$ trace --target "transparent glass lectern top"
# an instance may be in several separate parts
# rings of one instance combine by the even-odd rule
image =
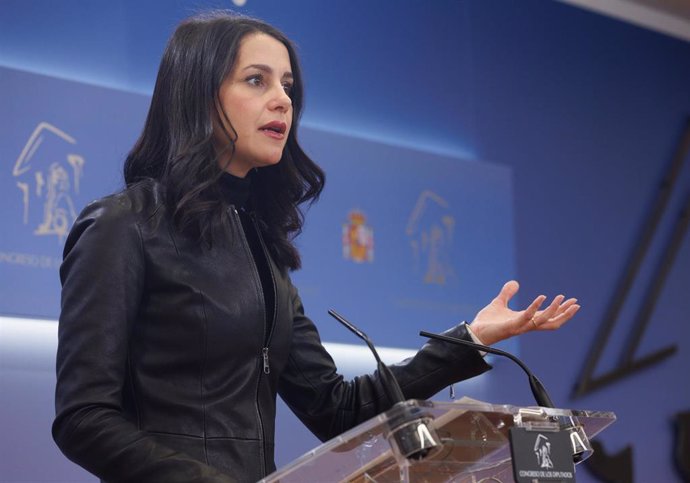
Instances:
[[[513,482],[509,431],[511,427],[538,427],[543,424],[559,425],[564,428],[574,423],[579,425],[590,440],[617,419],[612,412],[555,409],[536,407],[523,408],[509,405],[494,405],[464,398],[457,402],[407,401],[325,443],[263,479],[260,483],[350,482],[355,483],[445,482],[470,483]],[[400,411],[411,411],[426,418],[435,430],[442,444],[424,459],[412,462],[399,455],[389,441],[391,431],[390,422],[400,418]]]

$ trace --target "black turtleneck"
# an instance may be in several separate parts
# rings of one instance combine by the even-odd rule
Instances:
[[[237,177],[228,173],[223,173],[219,183],[225,199],[227,203],[235,207],[239,215],[245,236],[251,251],[259,276],[264,296],[266,319],[266,339],[268,337],[274,318],[275,291],[267,254],[262,245],[257,223],[253,219],[254,215],[250,210],[251,178],[249,175],[244,178]]]
[[[248,203],[251,190],[251,177],[248,175],[243,178],[238,177],[226,172],[220,177],[219,184],[224,197],[227,202],[235,207],[238,211],[241,209],[245,209]]]

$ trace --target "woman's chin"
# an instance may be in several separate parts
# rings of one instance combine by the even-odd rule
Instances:
[[[281,155],[275,156],[270,156],[263,159],[258,163],[257,162],[257,167],[267,167],[271,166],[276,165],[279,163],[282,158],[282,153],[279,154]]]

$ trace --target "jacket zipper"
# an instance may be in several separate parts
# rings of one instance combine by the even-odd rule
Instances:
[[[274,297],[273,300],[273,304],[272,319],[268,328],[268,332],[265,339],[265,345],[263,350],[264,360],[268,365],[268,350],[272,338],[277,316],[277,297],[278,297],[275,278],[273,270],[271,266],[271,262],[268,251],[266,246],[259,226],[254,213],[249,214],[258,237],[264,255],[271,279]],[[266,374],[270,373],[270,369],[267,370]]]
[[[278,297],[275,278],[271,265],[271,261],[262,236],[260,228],[253,212],[250,216],[255,231],[258,237],[271,278],[273,293],[273,304],[272,319],[268,328],[268,334],[265,333],[265,344],[262,350],[263,371],[266,375],[270,374],[269,348],[277,318],[277,299]],[[268,452],[266,446],[266,438],[264,437],[262,442],[264,458],[264,469],[263,474],[265,475],[266,471],[265,468],[267,464],[266,460],[266,456]],[[257,389],[257,409],[259,405],[258,402],[258,386]],[[261,378],[259,376],[259,385]],[[263,427],[262,432],[263,435]]]
[[[268,354],[269,350],[267,346],[262,349],[263,365],[263,372],[266,374],[270,374],[269,356]]]
[[[263,373],[267,375],[270,374],[269,347],[276,318],[276,310],[277,300],[276,285],[274,276],[264,241],[255,218],[253,214],[249,215],[260,242],[261,248],[264,254],[272,281],[274,293],[274,303],[273,318],[268,328],[265,320],[263,325],[264,339],[264,346],[261,351],[260,360],[262,364]],[[261,473],[264,477],[267,472],[267,455],[266,438],[264,432],[264,426],[259,403],[259,393],[262,376],[260,372],[257,381],[255,396],[255,404],[258,423],[261,436],[262,451],[261,460]],[[262,289],[260,275],[250,247],[238,212],[234,205],[231,205],[232,212],[240,232],[254,270],[260,290],[262,306],[266,307]],[[264,318],[266,318],[265,308],[264,310]]]

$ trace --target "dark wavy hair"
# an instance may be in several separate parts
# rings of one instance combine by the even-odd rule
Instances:
[[[275,165],[253,170],[250,202],[271,254],[279,266],[293,270],[300,267],[300,256],[292,241],[301,230],[304,221],[300,204],[315,202],[324,186],[325,174],[304,152],[297,140],[298,121],[303,107],[303,80],[294,46],[279,30],[259,20],[223,11],[215,11],[186,19],[176,29],[168,43],[161,61],[148,115],[141,135],[128,155],[124,167],[124,176],[127,187],[152,178],[161,183],[165,190],[165,202],[172,215],[176,229],[210,243],[216,226],[225,223],[225,204],[218,181],[224,172],[218,163],[217,140],[214,147],[214,125],[223,129],[228,142],[225,149],[234,155],[236,135],[218,97],[221,84],[234,67],[242,40],[247,35],[257,33],[270,35],[285,45],[289,53],[294,83],[290,94],[293,110],[293,121],[280,162]]]

